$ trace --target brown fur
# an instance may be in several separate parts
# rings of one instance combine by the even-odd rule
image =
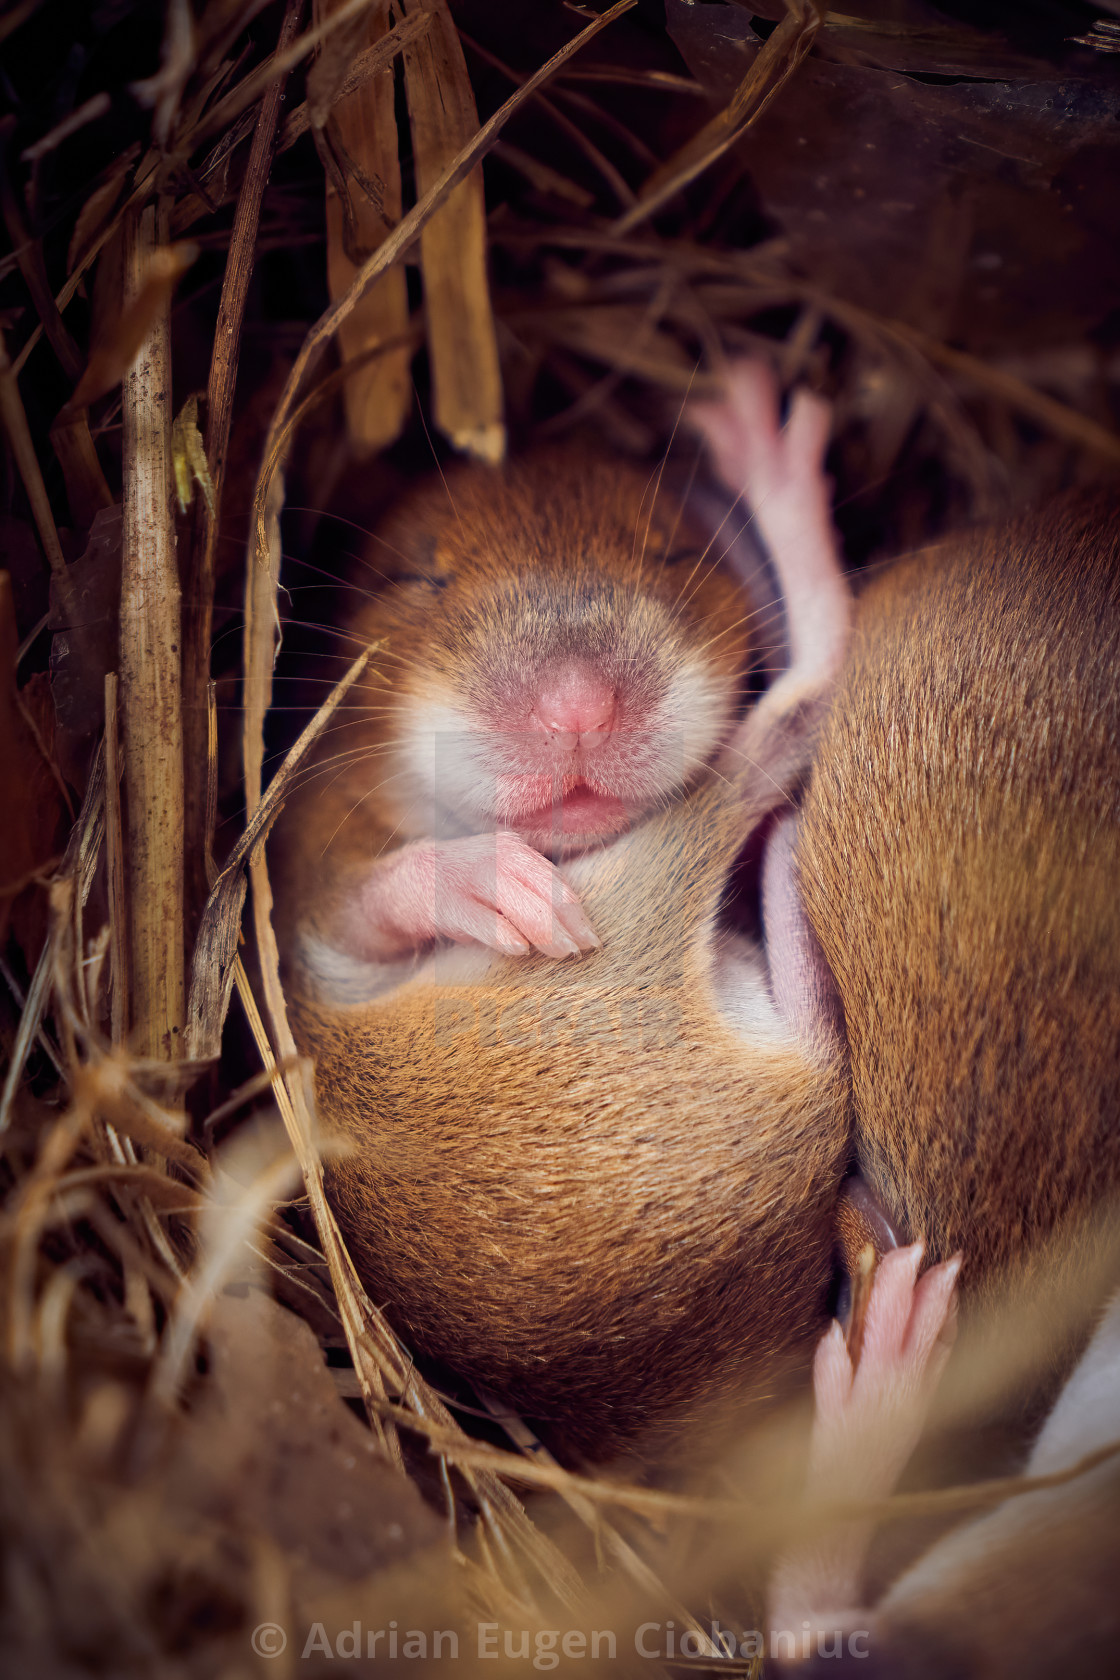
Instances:
[[[1028,1266],[1031,1251],[1117,1189],[1120,1169],[1120,500],[1082,494],[1002,529],[978,532],[898,563],[862,594],[849,659],[821,742],[801,821],[798,865],[804,902],[836,981],[847,1021],[859,1162],[876,1195],[937,1261],[963,1248],[965,1293]]]
[[[604,949],[578,963],[496,961],[484,983],[440,988],[421,976],[377,1004],[336,1011],[296,1001],[297,1036],[316,1055],[320,1111],[357,1149],[328,1170],[331,1193],[364,1279],[407,1340],[501,1393],[589,1456],[613,1453],[669,1417],[678,1422],[718,1396],[765,1394],[782,1360],[803,1356],[821,1326],[837,1185],[847,1138],[842,1075],[812,1065],[793,1047],[748,1045],[718,1015],[709,978],[717,899],[743,833],[744,814],[734,792],[708,787],[587,862],[585,901],[603,935]]]
[[[498,469],[462,468],[406,497],[369,549],[370,564],[393,578],[350,627],[357,639],[385,643],[366,693],[370,707],[329,732],[283,817],[271,852],[285,939],[297,921],[331,941],[352,911],[354,883],[372,863],[412,837],[393,798],[399,783],[388,770],[387,747],[401,735],[413,701],[450,688],[469,703],[480,728],[514,729],[541,658],[569,653],[600,662],[625,692],[624,703],[637,711],[658,699],[686,651],[704,648],[707,665],[733,698],[737,693],[750,639],[749,606],[738,584],[714,562],[722,549],[693,571],[707,541],[663,488],[654,490],[645,471],[569,447],[537,452]],[[329,764],[337,754],[347,755],[340,769]]]

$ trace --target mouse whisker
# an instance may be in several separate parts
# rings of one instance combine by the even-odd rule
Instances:
[[[379,599],[381,592],[361,585],[349,579],[339,577],[327,568],[295,556],[285,554],[281,559],[288,562],[289,567],[298,566],[303,571],[324,579],[340,592],[357,594],[370,602]],[[322,588],[322,584],[314,582],[304,583],[287,583],[283,585],[286,594],[290,598],[298,594]]]
[[[419,394],[413,381],[413,389],[417,402],[417,410],[432,459],[446,493],[449,504],[461,530],[465,533],[466,529],[457,505],[453,496],[437,452],[433,442]]]
[[[654,479],[652,495],[635,576],[635,582],[640,579],[644,568],[645,558],[661,486],[671,450],[699,367],[699,358],[694,367],[669,438],[658,465]],[[641,509],[639,509],[639,522],[641,517]]]
[[[293,787],[303,788],[310,784],[316,777],[328,775],[332,770],[338,773],[326,784],[332,787],[337,775],[360,764],[367,759],[372,760],[400,743],[386,743],[384,747],[361,746],[343,749],[327,758],[297,771],[293,780]],[[282,754],[272,755],[278,759]]]
[[[709,651],[719,640],[744,626],[752,623],[761,617],[764,609],[752,608],[746,613],[714,633],[703,642],[698,645],[695,651],[698,655]],[[774,649],[752,649],[752,652],[770,652]]]
[[[334,829],[325,842],[320,855],[325,854],[348,819],[356,813],[367,800],[393,782],[408,774],[408,770],[402,770],[384,779],[367,790],[343,815]],[[380,856],[395,837],[405,819],[402,817],[374,856]],[[413,809],[418,801],[413,799],[408,809]]]
[[[677,500],[677,514],[668,538],[666,552],[670,553],[674,550],[681,523],[685,515],[685,511],[691,504],[696,479],[703,456],[703,445],[701,440],[696,439],[697,446],[686,482]],[[681,414],[685,405],[682,403]]]

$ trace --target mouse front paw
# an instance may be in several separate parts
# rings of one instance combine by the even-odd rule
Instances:
[[[509,956],[527,955],[533,949],[558,960],[592,950],[600,944],[574,892],[551,863],[513,833],[501,832],[440,842],[415,841],[373,867],[360,892],[351,939],[361,943],[364,958],[384,959],[441,938],[461,943],[474,942]]]

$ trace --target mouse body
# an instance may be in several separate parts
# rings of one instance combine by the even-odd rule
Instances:
[[[463,647],[477,636],[487,674],[508,669],[510,690],[552,657],[581,658],[609,676],[612,738],[594,745],[581,772],[601,815],[612,799],[626,815],[617,829],[569,833],[562,776],[547,830],[524,823],[525,804],[497,811],[485,777],[454,783],[455,822],[519,822],[514,837],[557,877],[546,902],[577,905],[596,935],[579,961],[559,962],[546,937],[523,955],[481,938],[364,946],[330,917],[362,923],[371,839],[358,839],[353,873],[334,872],[327,901],[289,944],[289,1003],[296,1040],[314,1059],[319,1116],[341,1151],[326,1160],[327,1187],[362,1278],[407,1342],[516,1406],[564,1453],[600,1459],[651,1441],[723,1401],[775,1396],[784,1373],[805,1366],[822,1321],[849,1129],[842,1045],[827,1019],[784,1007],[808,956],[790,909],[789,847],[775,840],[767,876],[782,933],[771,951],[720,926],[719,904],[741,845],[789,800],[810,759],[812,734],[847,636],[849,601],[829,518],[822,462],[830,422],[826,406],[800,392],[783,427],[771,378],[754,368],[737,385],[740,412],[712,447],[725,482],[752,480],[786,605],[792,661],[766,695],[735,722],[734,696],[746,649],[742,593],[706,570],[691,539],[681,568],[667,563],[685,520],[677,508],[646,543],[638,516],[645,483],[611,467],[617,506],[602,507],[603,477],[573,488],[561,560],[543,560],[556,608],[541,621],[539,580],[510,581],[509,555],[527,552],[536,514],[524,485],[543,497],[538,465],[502,507],[501,577],[482,617],[459,623],[454,659],[433,679],[430,633],[415,671],[403,658],[399,681],[439,711],[438,682],[463,690],[456,707],[482,706],[463,679]],[[536,678],[472,750],[502,753],[501,725],[516,717],[522,746],[548,751],[525,711],[541,705]],[[512,759],[513,794],[539,809],[548,781],[523,795],[524,760]],[[481,506],[452,484],[454,544],[465,541],[457,516]],[[313,900],[318,840],[304,850],[304,892]],[[488,837],[491,878],[501,872],[502,833]],[[687,599],[704,615],[685,636],[678,615]],[[497,567],[492,519],[480,568]],[[609,537],[619,562],[605,579],[600,562]],[[495,481],[471,475],[471,498]]]
[[[1120,493],[1103,490],[1075,493],[999,527],[964,533],[873,576],[858,598],[853,634],[799,817],[795,867],[801,899],[836,985],[848,1033],[857,1159],[868,1184],[908,1240],[920,1239],[936,1262],[963,1249],[965,1301],[1018,1285],[1029,1292],[1054,1270],[1057,1238],[1072,1269],[1088,1260],[1077,1231],[1120,1185]]]
[[[331,1139],[344,1147],[325,1162],[327,1188],[362,1280],[412,1350],[437,1358],[518,1409],[561,1455],[598,1459],[655,1446],[664,1425],[676,1431],[723,1402],[741,1404],[779,1391],[782,1377],[808,1366],[831,1276],[835,1205],[848,1147],[847,1089],[841,1060],[820,1057],[791,1031],[772,1001],[763,955],[748,939],[718,932],[719,902],[743,836],[782,793],[769,786],[746,822],[738,789],[711,782],[605,848],[564,865],[603,943],[577,964],[536,955],[516,961],[476,947],[440,948],[372,1002],[334,1005],[294,992],[289,1007],[297,1042],[314,1057],[318,1112]]]
[[[339,939],[337,917],[365,926],[357,875],[297,948],[294,1021],[302,1046],[315,1056],[322,1116],[353,1150],[329,1170],[333,1196],[364,1275],[404,1335],[599,1457],[713,1394],[770,1385],[776,1361],[803,1358],[823,1312],[839,1183],[852,1158],[896,1226],[938,1261],[965,1251],[964,1301],[1015,1276],[1030,1291],[1035,1257],[1066,1231],[1068,1268],[1082,1265],[1076,1223],[1114,1192],[1120,1163],[1117,1098],[1120,829],[1117,824],[1120,622],[1114,497],[1077,496],[1009,526],[959,536],[868,581],[800,815],[775,826],[763,871],[766,950],[721,931],[717,910],[733,857],[749,832],[791,793],[797,770],[774,770],[799,707],[818,716],[847,644],[847,598],[830,533],[820,420],[804,405],[782,430],[770,376],[748,365],[730,375],[728,400],[698,415],[719,475],[750,502],[781,580],[791,667],[735,728],[712,727],[658,816],[565,842],[562,776],[551,830],[515,836],[556,875],[547,900],[577,906],[591,937],[579,965],[560,965],[546,936],[530,958],[437,941],[417,960],[415,939],[371,954]],[[634,546],[639,490],[632,482],[618,542]],[[829,996],[838,996],[850,1051],[850,1087],[843,1035],[829,1018]],[[705,1365],[700,1353],[719,1339],[737,1351]]]

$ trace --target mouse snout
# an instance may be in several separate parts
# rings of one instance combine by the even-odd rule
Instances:
[[[608,738],[614,726],[617,694],[604,677],[589,664],[573,661],[554,668],[542,679],[531,715],[532,726],[548,734],[560,751],[593,750]]]

